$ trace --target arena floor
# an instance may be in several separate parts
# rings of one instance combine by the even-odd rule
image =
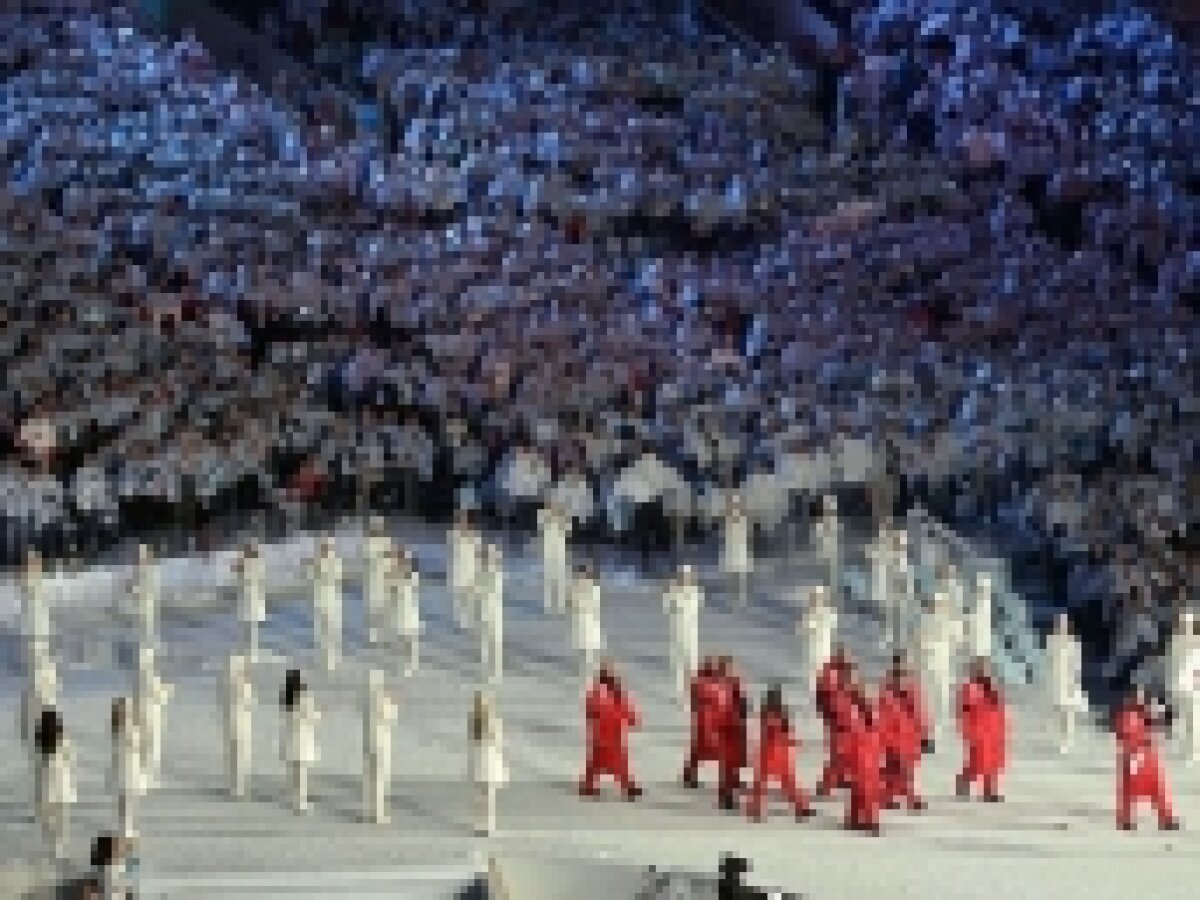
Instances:
[[[358,591],[346,592],[346,662],[329,678],[308,666],[310,616],[303,596],[286,597],[271,612],[263,640],[270,653],[255,671],[258,700],[252,797],[239,803],[223,797],[222,739],[215,676],[234,631],[228,613],[164,611],[165,677],[178,687],[165,719],[164,786],[144,800],[138,856],[143,897],[447,896],[493,853],[512,871],[512,900],[624,896],[619,886],[647,865],[713,873],[721,853],[734,850],[752,860],[754,881],[821,898],[888,896],[892,898],[1194,897],[1200,864],[1200,817],[1200,769],[1187,769],[1172,751],[1168,768],[1184,831],[1159,834],[1148,814],[1132,836],[1114,828],[1114,741],[1091,725],[1071,755],[1060,757],[1048,732],[1048,717],[1032,688],[1015,692],[1014,758],[1002,805],[964,803],[951,795],[961,755],[949,731],[922,772],[928,812],[888,814],[879,840],[842,831],[842,802],[820,802],[816,819],[797,825],[781,806],[764,825],[716,810],[714,791],[687,792],[677,781],[687,739],[688,716],[671,695],[665,654],[666,626],[655,584],[606,565],[602,614],[608,640],[645,719],[631,741],[635,772],[648,792],[638,803],[582,800],[573,792],[582,757],[581,685],[569,646],[569,622],[543,613],[534,559],[508,555],[505,679],[498,691],[512,781],[500,794],[497,835],[485,840],[471,835],[465,723],[477,668],[474,641],[451,626],[442,578],[441,544],[424,534],[418,544],[426,634],[421,670],[397,683],[401,709],[396,731],[391,825],[375,826],[359,822],[361,716],[357,704],[370,654],[363,647]],[[701,623],[702,650],[734,653],[750,678],[755,699],[767,681],[782,680],[804,741],[799,768],[807,785],[816,780],[822,753],[820,730],[800,686],[801,645],[776,586],[808,578],[813,560],[800,556],[762,582],[749,612],[737,612],[711,579]],[[115,814],[106,792],[108,699],[129,685],[126,671],[63,663],[64,719],[80,750],[79,803],[72,812],[72,856],[83,861],[87,843]],[[287,653],[301,662],[323,716],[318,733],[322,758],[311,779],[313,811],[299,818],[287,807],[278,750],[280,718],[276,704]],[[26,758],[12,727],[0,730],[0,856],[9,890],[49,876],[30,811]],[[878,628],[869,617],[843,616],[843,636],[865,658],[878,661]],[[0,677],[0,714],[16,724],[20,678],[11,672]],[[65,627],[104,633],[83,617]]]

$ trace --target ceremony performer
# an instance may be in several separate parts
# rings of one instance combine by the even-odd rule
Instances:
[[[1061,612],[1056,616],[1054,629],[1047,638],[1047,652],[1049,664],[1051,702],[1056,714],[1059,752],[1063,754],[1068,753],[1074,741],[1076,720],[1080,714],[1086,713],[1087,703],[1081,686],[1081,650],[1077,639],[1071,634],[1068,613]]]
[[[767,691],[760,709],[759,745],[754,770],[754,782],[747,806],[747,814],[752,820],[762,821],[765,792],[772,781],[778,783],[797,820],[802,820],[812,816],[812,810],[802,787],[797,784],[795,772],[795,753],[799,743],[793,732],[788,713],[783,701],[782,686],[775,684]]]
[[[471,778],[478,792],[478,799],[475,830],[478,835],[491,835],[496,829],[496,803],[498,789],[508,783],[509,775],[503,749],[502,722],[494,710],[488,695],[481,691],[476,691],[470,723]]]
[[[254,701],[253,686],[244,656],[235,654],[228,657],[220,688],[225,744],[226,769],[229,789],[232,796],[239,799],[246,796],[251,769],[253,746],[252,720]]]
[[[923,753],[932,747],[928,717],[917,681],[903,653],[896,653],[880,688],[878,703],[878,721],[883,761],[883,789],[886,807],[893,808],[904,802],[909,809],[919,811],[927,807],[917,788],[917,772]]]
[[[579,787],[581,795],[591,797],[598,795],[597,782],[600,777],[606,775],[614,778],[627,800],[633,800],[642,795],[642,790],[635,782],[631,774],[627,740],[628,731],[638,726],[639,717],[632,700],[624,689],[610,660],[605,660],[601,665],[598,675],[586,698],[585,705],[587,724],[587,757],[585,771]]]
[[[1117,823],[1119,829],[1129,831],[1135,830],[1135,809],[1138,801],[1147,801],[1153,806],[1161,830],[1177,830],[1180,824],[1174,815],[1165,775],[1161,766],[1159,752],[1153,737],[1153,730],[1161,725],[1161,720],[1152,710],[1143,689],[1134,687],[1125,699],[1115,717],[1114,728],[1118,744]]]
[[[961,797],[969,797],[972,784],[981,783],[984,801],[1000,802],[999,780],[1007,764],[1008,716],[1004,698],[986,659],[979,657],[973,661],[968,679],[960,686],[957,705],[959,730],[965,746],[965,766],[956,779],[956,793]]]

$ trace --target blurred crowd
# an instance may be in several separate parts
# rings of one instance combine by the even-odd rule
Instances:
[[[143,31],[119,6],[59,0],[75,12],[8,12],[0,42],[2,308],[0,406],[0,503],[6,560],[31,542],[62,556],[166,524],[193,531],[250,508],[287,513],[389,506],[442,515],[458,501],[496,507],[514,453],[537,458],[550,479],[585,478],[596,494],[596,528],[612,527],[605,498],[626,465],[652,449],[701,493],[846,438],[866,438],[885,459],[891,505],[921,500],[954,521],[1003,533],[1074,604],[1167,608],[1195,590],[1196,427],[1198,70],[1170,34],[1141,13],[1045,23],[1006,3],[893,2],[866,5],[851,20],[861,54],[842,79],[837,134],[825,134],[812,110],[812,76],[784,58],[680,14],[678,4],[489,4],[487,13],[397,1],[357,4],[391,24],[365,30],[322,11],[356,4],[282,3],[270,23],[288,52],[304,55],[304,33],[330,28],[378,127],[350,128],[335,115],[303,110],[215,64],[195,38],[169,39]]]

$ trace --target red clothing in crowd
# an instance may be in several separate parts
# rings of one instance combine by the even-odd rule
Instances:
[[[693,677],[690,689],[691,709],[691,738],[689,751],[683,774],[685,784],[696,786],[699,766],[707,762],[721,762],[721,728],[727,712],[725,705],[733,699],[729,691],[723,690],[714,673],[707,669],[702,669]]]
[[[982,782],[985,799],[999,799],[999,778],[1007,762],[1007,713],[1003,698],[991,678],[973,677],[962,684],[959,690],[957,710],[959,727],[965,743],[966,753],[965,767],[958,777],[958,792],[963,795],[969,794],[971,786],[977,781]]]
[[[929,722],[921,695],[915,684],[886,683],[881,689],[878,704],[879,728],[884,760],[883,773],[885,802],[890,803],[903,801],[911,808],[919,809],[925,807],[915,790],[916,772],[922,756],[923,744],[929,737]]]
[[[639,718],[631,699],[616,683],[608,684],[599,680],[590,690],[586,699],[587,737],[587,758],[585,771],[580,789],[585,795],[594,795],[597,791],[597,782],[600,776],[607,775],[615,779],[627,796],[635,796],[640,792],[631,778],[627,742],[628,729],[638,726]]]
[[[838,709],[837,717],[845,729],[845,746],[850,793],[846,827],[877,832],[879,827],[879,811],[883,801],[882,760],[880,736],[876,714],[869,699],[860,691],[842,691],[836,701]]]
[[[839,718],[839,712],[844,713],[845,707],[838,702],[843,690],[843,683],[846,667],[844,659],[836,656],[826,662],[819,674],[816,690],[816,706],[824,725],[826,738],[827,758],[815,792],[817,796],[827,796],[832,789],[844,786],[848,780],[848,760],[847,749],[848,727],[843,718]]]
[[[788,718],[777,710],[763,709],[760,714],[760,738],[754,774],[754,783],[747,809],[749,817],[759,819],[762,815],[764,795],[771,782],[778,782],[785,797],[793,807],[797,817],[806,817],[810,812],[809,803],[802,788],[796,784],[794,758],[798,742],[792,733]]]
[[[1153,805],[1161,828],[1174,828],[1175,822],[1164,776],[1151,731],[1151,716],[1144,704],[1136,701],[1126,702],[1116,716],[1115,729],[1119,748],[1117,798],[1117,820],[1119,828],[1133,828],[1136,801],[1145,800]]]
[[[723,711],[721,732],[719,801],[725,808],[734,808],[733,793],[741,787],[741,769],[747,764],[747,722],[748,705],[740,678],[734,674],[727,674],[719,677],[724,693],[722,703]]]

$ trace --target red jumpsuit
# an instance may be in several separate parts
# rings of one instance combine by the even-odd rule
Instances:
[[[720,781],[718,790],[720,802],[727,807],[733,807],[733,793],[740,788],[740,773],[747,761],[746,721],[747,703],[740,680],[735,676],[722,676],[718,680],[722,687],[722,709],[720,735]]]
[[[959,792],[965,795],[976,781],[982,781],[985,798],[999,798],[998,781],[1007,761],[1007,717],[1005,704],[998,691],[986,680],[970,679],[960,687],[958,701],[958,724],[966,746],[966,762],[958,780]]]
[[[1153,805],[1161,828],[1173,827],[1174,818],[1164,776],[1151,733],[1148,711],[1141,703],[1126,703],[1117,714],[1115,728],[1119,749],[1117,797],[1117,821],[1120,828],[1130,828],[1133,824],[1136,801],[1147,800]]]
[[[916,772],[922,756],[922,744],[929,736],[929,724],[924,705],[918,689],[912,685],[905,686],[888,683],[881,689],[878,705],[879,725],[884,761],[883,778],[886,803],[905,801],[910,808],[919,809],[925,806],[915,791]]]
[[[798,742],[793,736],[788,720],[777,711],[764,709],[760,714],[760,739],[754,774],[755,778],[751,796],[747,805],[747,814],[754,819],[761,819],[764,795],[771,781],[778,782],[787,800],[793,807],[797,817],[807,816],[810,810],[808,800],[802,788],[797,786],[795,776],[794,755]]]
[[[846,708],[837,701],[843,692],[842,685],[843,667],[835,660],[830,660],[823,668],[819,676],[816,692],[817,707],[825,728],[827,752],[827,759],[815,791],[817,796],[827,796],[832,789],[844,786],[848,780],[847,737],[848,733],[847,724],[838,717]]]
[[[850,782],[850,799],[846,827],[874,830],[879,828],[879,812],[883,799],[881,744],[877,722],[869,700],[858,692],[853,693],[842,691],[836,702],[839,720],[845,724],[847,766]]]
[[[692,733],[689,751],[682,779],[688,784],[695,784],[699,766],[706,762],[721,762],[721,735],[722,717],[726,714],[723,705],[728,698],[712,673],[703,671],[693,677],[691,685],[691,711]]]
[[[630,775],[626,738],[629,728],[638,726],[639,718],[632,702],[624,692],[599,682],[590,689],[586,702],[588,752],[585,771],[580,789],[584,795],[594,795],[597,791],[597,780],[602,774],[611,776],[627,795],[637,795],[636,787]]]

